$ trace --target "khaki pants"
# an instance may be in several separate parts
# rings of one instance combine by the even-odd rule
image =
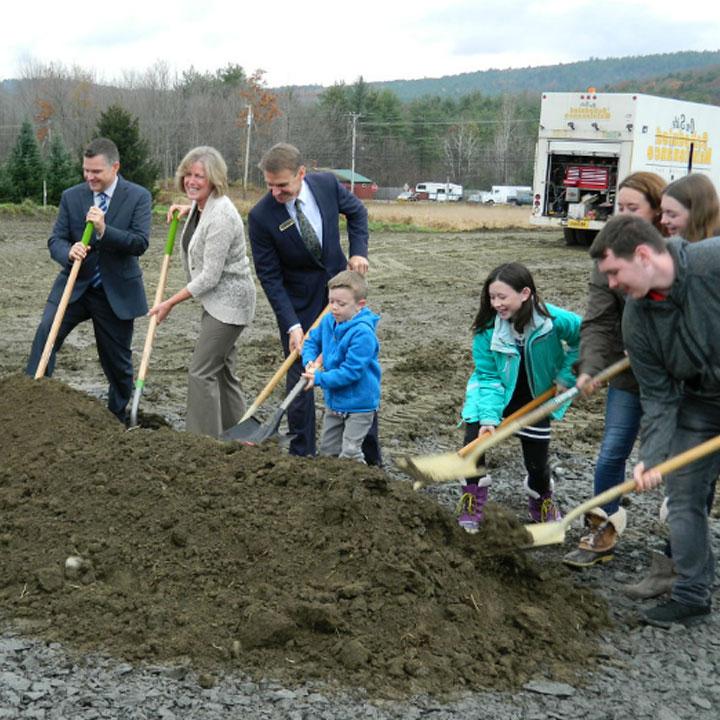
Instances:
[[[245,326],[222,323],[203,310],[200,325],[200,330],[189,366],[186,424],[186,430],[193,433],[219,438],[223,431],[237,423],[245,411],[245,404],[240,381],[235,374],[236,342]]]

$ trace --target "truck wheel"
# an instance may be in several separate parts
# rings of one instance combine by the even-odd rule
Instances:
[[[599,231],[593,230],[576,230],[577,243],[584,246],[589,247],[592,243],[598,232]]]
[[[578,244],[578,238],[576,230],[573,228],[569,228],[565,227],[567,228],[563,228],[563,234],[565,242],[567,246],[573,246]]]

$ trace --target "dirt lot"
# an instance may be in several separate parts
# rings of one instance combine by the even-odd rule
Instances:
[[[522,555],[488,560],[479,543],[458,530],[450,514],[429,494],[412,493],[392,462],[397,456],[456,449],[463,437],[457,424],[470,362],[470,324],[476,310],[482,279],[496,264],[513,259],[527,263],[547,301],[582,312],[589,264],[584,251],[566,248],[558,234],[518,230],[372,235],[369,305],[382,316],[379,332],[384,375],[381,435],[388,473],[332,461],[301,461],[288,458],[272,445],[258,450],[229,446],[163,429],[123,431],[101,407],[68,387],[101,399],[106,385],[96,359],[90,326],[78,330],[66,341],[53,382],[35,383],[15,375],[23,366],[55,269],[44,248],[52,219],[3,219],[0,231],[0,257],[6,280],[0,287],[0,375],[3,395],[0,491],[0,544],[11,565],[0,582],[5,621],[23,620],[29,629],[80,647],[105,649],[131,660],[170,661],[187,656],[199,667],[240,668],[295,682],[318,676],[340,685],[363,686],[380,695],[422,691],[446,693],[470,686],[513,688],[536,676],[569,681],[593,655],[592,639],[607,620],[602,602],[573,584],[562,571]],[[141,408],[164,417],[177,431],[183,428],[186,369],[196,330],[199,306],[185,302],[159,330]],[[239,368],[249,398],[257,393],[281,361],[274,317],[260,291],[256,322],[242,338]],[[593,458],[601,428],[601,399],[575,410],[556,430],[554,445],[569,467]],[[525,510],[518,472],[517,492],[504,503],[509,511],[488,526],[484,546],[505,532]],[[161,261],[165,228],[158,223],[143,263],[149,297],[153,295]],[[75,582],[62,574],[64,558],[77,553],[87,561]],[[493,465],[518,464],[515,440],[493,453]],[[173,263],[168,286],[173,292],[184,284],[179,262]],[[136,324],[135,349],[141,350],[147,323]],[[491,636],[476,616],[493,617]]]

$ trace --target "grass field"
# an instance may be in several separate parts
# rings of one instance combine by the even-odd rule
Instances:
[[[483,229],[499,229],[508,228],[525,229],[529,228],[530,207],[526,206],[500,205],[490,206],[471,203],[439,203],[431,201],[408,202],[371,200],[364,202],[368,210],[370,222],[378,229],[389,231],[425,230],[438,231],[469,231]],[[262,191],[255,190],[249,191],[244,195],[241,190],[231,188],[231,196],[244,217],[262,195]]]

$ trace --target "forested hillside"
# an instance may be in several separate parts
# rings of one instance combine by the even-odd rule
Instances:
[[[720,64],[705,69],[681,73],[672,73],[668,75],[651,79],[641,83],[628,81],[616,84],[608,89],[614,92],[640,92],[648,94],[681,99],[696,102],[716,105],[720,105]]]
[[[644,82],[652,78],[703,68],[720,65],[720,51],[693,52],[690,51],[642,56],[600,59],[594,58],[579,62],[548,66],[531,67],[515,69],[494,69],[457,75],[416,80],[399,80],[373,84],[375,88],[391,90],[403,101],[409,101],[428,94],[455,98],[474,92],[493,96],[508,93],[547,91],[581,91],[592,85],[598,89],[621,83]]]

